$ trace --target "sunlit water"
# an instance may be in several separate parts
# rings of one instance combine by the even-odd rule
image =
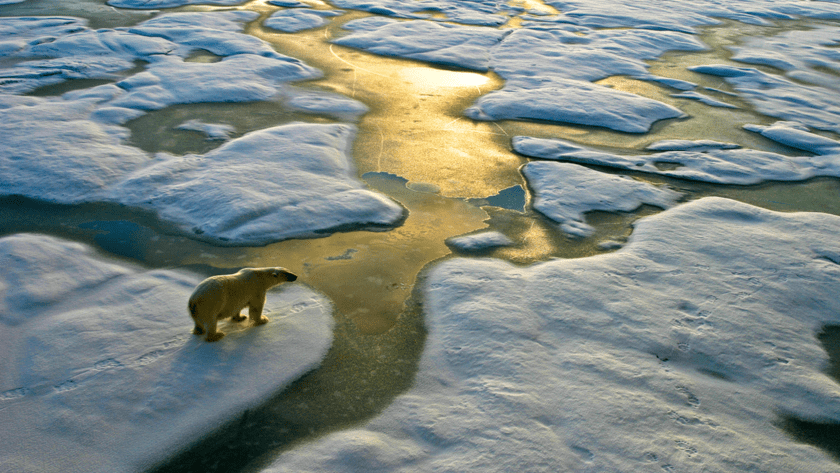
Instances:
[[[93,204],[66,207],[17,198],[0,198],[0,233],[43,232],[87,242],[107,253],[153,267],[185,268],[205,275],[229,272],[244,266],[285,266],[335,302],[337,324],[335,344],[320,368],[161,468],[168,471],[249,471],[257,468],[297,441],[371,417],[411,384],[425,338],[421,301],[411,295],[425,266],[453,254],[445,239],[488,228],[506,233],[516,244],[482,254],[524,264],[555,258],[584,257],[607,251],[627,240],[635,219],[661,211],[647,206],[630,213],[593,212],[586,219],[597,231],[587,239],[571,238],[527,206],[529,190],[518,169],[529,160],[512,152],[509,139],[516,135],[563,138],[609,150],[636,152],[661,139],[707,139],[738,143],[748,147],[790,154],[799,153],[741,129],[744,123],[770,124],[776,120],[757,114],[747,102],[726,95],[740,110],[713,108],[694,101],[674,98],[666,87],[624,77],[609,77],[599,83],[678,106],[691,117],[657,123],[650,134],[630,135],[598,128],[512,121],[474,122],[461,114],[478,97],[504,85],[495,74],[441,69],[414,61],[382,57],[330,44],[330,39],[342,35],[341,23],[367,15],[350,12],[323,28],[287,35],[262,27],[261,21],[279,8],[256,2],[236,8],[258,10],[264,16],[250,25],[246,31],[275,45],[278,51],[300,59],[326,73],[322,79],[295,84],[299,87],[337,92],[364,102],[371,110],[361,118],[353,153],[358,175],[370,187],[399,201],[408,211],[408,218],[397,228],[380,231],[347,231],[316,239],[291,240],[260,247],[220,247],[185,236],[150,214],[113,205]],[[150,152],[203,153],[221,144],[194,132],[173,129],[175,125],[193,118],[235,126],[237,135],[293,121],[328,123],[342,121],[342,117],[289,111],[280,101],[242,104],[196,104],[175,106],[151,113],[129,123],[132,144]],[[840,215],[840,181],[826,178],[800,183],[773,183],[744,187],[720,186],[638,174],[641,179],[685,192],[687,200],[716,194],[779,211],[818,211]],[[705,30],[702,39],[714,49],[697,53],[670,53],[650,63],[653,74],[690,81],[726,92],[730,89],[721,79],[691,73],[685,66],[729,61],[725,47],[744,35],[769,35],[806,25],[795,23],[774,27],[750,27],[730,22]],[[0,15],[71,15],[89,18],[93,27],[129,25],[149,18],[150,12],[121,11],[93,2],[56,2],[47,0],[0,7]],[[36,91],[34,95],[54,95],[103,83],[99,81],[72,81]],[[837,352],[837,331],[829,328],[822,340],[834,357]],[[552,8],[531,0],[519,0],[519,5],[553,14]],[[808,428],[793,421],[787,428],[807,436]],[[522,196],[505,201],[497,196],[513,189]],[[190,60],[214,62],[211,54],[197,54]],[[213,451],[214,464],[204,463],[205,453]],[[213,10],[209,6],[182,10]]]

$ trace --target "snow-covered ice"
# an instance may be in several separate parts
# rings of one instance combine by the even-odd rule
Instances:
[[[534,193],[533,207],[552,220],[560,224],[563,231],[574,236],[583,237],[591,235],[595,230],[584,221],[584,213],[591,211],[632,211],[645,204],[666,208],[675,205],[682,194],[667,188],[659,187],[624,176],[610,175],[575,164],[539,161],[529,163],[521,169]]]
[[[446,240],[447,245],[460,251],[469,253],[472,252],[484,252],[495,248],[509,246],[514,243],[511,239],[502,233],[497,231],[484,231],[479,233],[450,238]]]
[[[0,460],[1,471],[62,472],[117,472],[140,471],[200,439],[207,432],[233,420],[320,363],[332,342],[332,310],[330,302],[302,284],[287,284],[268,292],[265,312],[271,320],[268,324],[254,328],[247,323],[222,323],[227,336],[212,344],[190,333],[194,325],[187,312],[186,301],[201,278],[191,274],[165,270],[151,270],[104,258],[85,245],[42,235],[20,234],[0,239],[1,284],[3,296],[0,300],[0,345],[4,362],[0,368],[0,428],[3,432]]]
[[[777,122],[769,126],[750,124],[743,126],[746,130],[758,133],[767,138],[785,145],[795,148],[811,152],[818,155],[840,154],[840,142],[810,132],[808,128],[797,122]]]
[[[69,92],[59,97],[40,98],[0,95],[0,131],[6,139],[0,153],[2,195],[20,195],[58,203],[109,201],[155,210],[190,234],[234,244],[260,244],[353,226],[391,226],[403,220],[403,209],[388,198],[366,189],[355,176],[348,152],[356,129],[348,125],[297,124],[248,134],[202,156],[152,156],[127,144],[128,129],[118,126],[149,111],[177,104],[217,101],[236,102],[279,100],[292,109],[355,120],[368,109],[364,104],[337,94],[299,90],[286,84],[291,81],[318,77],[322,73],[298,60],[275,52],[266,42],[242,33],[243,24],[258,17],[255,12],[165,13],[128,29],[91,30],[74,19],[0,19],[10,38],[19,34],[28,40],[3,49],[8,58],[52,57],[53,65],[47,83],[38,77],[1,83],[17,93],[73,77],[100,78],[133,67],[135,59],[149,61],[145,69],[111,84]],[[198,128],[221,140],[234,130],[223,124],[208,125],[193,121],[181,126]],[[215,63],[190,62],[185,59],[196,50],[205,50],[222,57]],[[93,64],[113,64],[111,68],[70,75],[85,58],[93,58]],[[30,70],[38,60],[19,63],[9,71]]]
[[[503,89],[480,97],[474,105],[465,110],[465,115],[476,120],[526,119],[541,120],[602,127],[629,133],[643,133],[648,131],[653,123],[660,120],[685,116],[680,110],[667,104],[633,94],[614,90],[584,81],[561,79],[519,78],[508,81]]]
[[[796,442],[774,424],[785,414],[823,422],[840,422],[840,387],[822,371],[827,358],[815,336],[824,324],[840,322],[840,301],[826,296],[840,290],[840,247],[835,236],[840,229],[839,217],[822,214],[780,214],[720,198],[708,198],[679,206],[640,221],[627,246],[615,253],[582,259],[556,260],[524,268],[491,259],[453,259],[434,267],[423,286],[428,336],[415,386],[377,417],[361,427],[335,433],[283,454],[266,472],[307,471],[575,471],[833,471],[837,465],[820,449]]]
[[[484,28],[453,25],[422,21],[412,21],[404,22],[376,17],[370,17],[345,23],[344,27],[353,33],[334,40],[336,44],[362,49],[376,54],[414,59],[442,65],[455,66],[482,71],[487,70],[490,64],[490,48],[498,43],[505,36],[506,32],[493,28]]]
[[[272,14],[269,18],[264,21],[263,25],[269,28],[281,31],[288,33],[292,33],[322,26],[329,22],[328,18],[340,15],[344,13],[340,11],[319,10],[311,9],[292,9],[288,10],[281,10]]]
[[[353,177],[354,169],[349,158],[349,149],[355,134],[355,127],[348,125],[326,125],[295,123],[251,132],[203,155],[171,156],[160,153],[152,165],[138,170],[107,189],[106,199],[133,206],[154,210],[163,218],[176,223],[185,231],[236,243],[259,244],[352,226],[386,227],[402,221],[404,209],[389,198],[366,189],[360,181]]]
[[[770,181],[797,181],[819,176],[829,176],[840,177],[840,153],[833,152],[817,156],[789,156],[751,149],[733,149],[722,147],[691,149],[681,145],[679,150],[658,152],[653,154],[621,155],[589,149],[564,140],[536,138],[519,136],[513,138],[513,149],[526,156],[584,164],[596,165],[714,183],[746,185]],[[813,141],[819,136],[808,133]],[[805,138],[799,137],[800,142]]]
[[[206,123],[197,119],[191,119],[177,126],[176,129],[181,130],[195,131],[200,132],[206,135],[208,140],[228,140],[236,129],[230,125],[222,124]]]
[[[638,133],[648,131],[653,123],[659,120],[684,116],[683,112],[669,105],[637,95],[610,89],[589,82],[614,75],[629,75],[652,80],[644,61],[655,58],[669,50],[701,51],[707,47],[690,35],[666,31],[643,31],[627,30],[613,31],[575,30],[501,30],[493,28],[446,25],[425,21],[398,21],[374,17],[349,22],[345,26],[351,33],[335,40],[337,44],[354,47],[378,54],[403,57],[482,71],[491,68],[506,81],[504,88],[480,97],[473,106],[465,110],[465,115],[476,120],[529,119],[605,127],[619,131]]]
[[[760,113],[785,120],[796,121],[813,128],[840,133],[840,100],[836,90],[817,86],[801,84],[785,78],[749,67],[740,67],[722,64],[712,64],[710,65],[692,66],[687,69],[696,72],[721,77],[731,84],[741,97],[753,104]]]

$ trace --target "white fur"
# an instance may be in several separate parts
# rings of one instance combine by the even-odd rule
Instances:
[[[210,342],[220,340],[225,334],[217,329],[217,320],[232,318],[236,323],[246,319],[240,314],[241,310],[248,306],[250,319],[257,325],[265,324],[270,320],[262,314],[267,290],[283,282],[296,280],[297,276],[280,267],[268,267],[266,268],[245,268],[234,274],[214,276],[206,279],[198,285],[189,300],[188,309],[195,323],[194,334],[199,335],[207,333],[206,340]]]

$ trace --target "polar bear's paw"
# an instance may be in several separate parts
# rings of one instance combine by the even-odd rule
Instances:
[[[232,320],[235,322],[240,322],[245,320],[246,318],[247,317],[241,314],[237,314],[232,317]]]
[[[268,320],[270,319],[265,316],[261,316],[261,318],[255,322],[255,325],[260,325],[265,324],[270,321]]]
[[[208,334],[207,338],[206,338],[208,342],[212,342],[217,341],[224,337],[225,333],[221,332],[217,332],[212,334]]]
[[[197,326],[193,329],[192,333],[196,335],[200,335],[204,334],[204,330],[202,327],[198,326]]]

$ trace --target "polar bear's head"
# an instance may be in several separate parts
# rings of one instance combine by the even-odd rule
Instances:
[[[269,288],[284,282],[289,282],[297,280],[297,276],[286,269],[281,267],[265,267],[261,268],[246,268],[239,271],[235,277],[243,281],[260,281],[262,287]]]
[[[260,274],[268,279],[272,279],[276,281],[276,283],[296,281],[297,276],[286,269],[282,267],[268,267],[264,268],[253,268],[252,271]]]

